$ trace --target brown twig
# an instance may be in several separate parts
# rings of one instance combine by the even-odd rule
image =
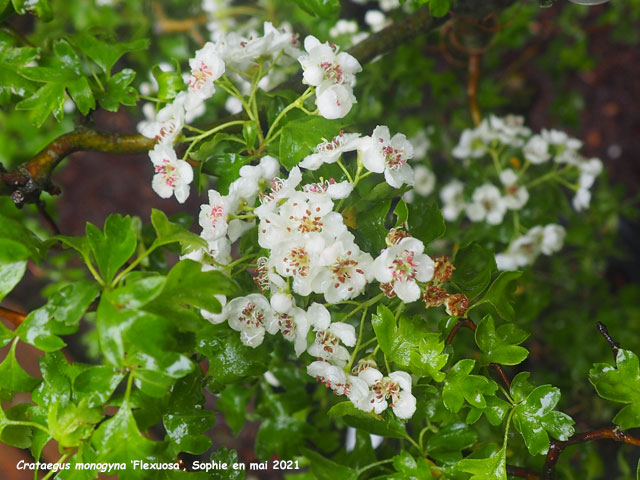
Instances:
[[[609,427],[582,433],[576,434],[566,441],[559,441],[552,438],[543,471],[543,480],[552,480],[554,477],[554,468],[557,461],[564,448],[571,445],[589,442],[594,440],[609,439],[624,443],[630,444],[636,446],[640,446],[640,439],[636,438],[617,427]]]
[[[53,233],[55,235],[62,234],[59,228],[54,220],[51,216],[46,210],[46,206],[44,202],[40,199],[36,200],[36,205],[39,212],[44,221]]]
[[[506,467],[508,475],[514,476],[528,480],[540,480],[540,475],[528,469],[522,467],[518,467],[506,465],[508,466]]]
[[[4,318],[12,323],[17,327],[24,321],[27,315],[0,306],[0,317]]]
[[[477,95],[478,91],[478,86],[480,78],[481,61],[482,57],[481,54],[476,53],[469,56],[468,63],[468,74],[467,91],[469,106],[474,124],[477,127],[481,121],[481,115],[478,104],[478,99]]]
[[[600,333],[605,339],[609,344],[613,354],[614,360],[615,362],[617,359],[618,351],[621,345],[613,339],[610,335],[608,331],[606,326],[601,322],[597,322],[597,328]]]

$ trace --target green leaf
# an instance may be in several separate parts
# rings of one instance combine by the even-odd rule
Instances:
[[[619,349],[616,358],[616,364],[615,368],[611,365],[602,363],[594,364],[589,373],[589,380],[594,386],[599,396],[614,402],[628,404],[615,417],[613,421],[624,430],[640,426],[640,370],[638,357],[630,350]]]
[[[412,373],[416,374],[422,377],[429,376],[440,383],[445,377],[445,373],[441,371],[448,361],[449,355],[445,353],[442,353],[445,347],[445,343],[437,333],[430,333],[423,336],[419,341],[418,348],[412,351],[410,363]]]
[[[53,294],[46,305],[30,313],[16,331],[23,341],[47,352],[58,350],[66,345],[59,335],[68,335],[76,332],[80,320],[99,292],[99,287],[95,282],[83,281],[78,281],[65,286]]]
[[[99,365],[101,366],[93,366],[81,373],[74,379],[73,386],[74,393],[79,396],[86,399],[88,406],[91,407],[105,404],[111,396],[124,377],[124,374],[114,367]]]
[[[254,348],[243,345],[238,334],[230,329],[225,325],[208,325],[197,332],[197,345],[196,350],[209,358],[209,369],[206,374],[210,379],[209,388],[215,391],[220,391],[227,384],[236,382],[245,378],[259,376],[268,369],[269,361],[269,353],[265,344]]]
[[[97,454],[96,462],[102,462],[125,463],[130,467],[133,460],[154,462],[154,452],[159,444],[149,440],[141,434],[133,417],[129,403],[125,401],[114,416],[100,425],[91,438],[91,444]],[[130,468],[118,472],[118,478],[124,480],[140,477],[140,472]]]
[[[253,395],[254,389],[241,384],[230,384],[225,387],[223,391],[219,394],[216,404],[216,408],[221,411],[224,416],[225,421],[236,437],[244,425],[246,417],[247,406]]]
[[[492,316],[488,315],[478,324],[475,334],[475,339],[478,346],[483,351],[483,361],[489,363],[493,362],[505,365],[516,365],[525,360],[528,355],[528,351],[524,347],[516,346],[521,343],[528,337],[528,333],[510,324],[501,325],[496,331]]]
[[[169,101],[176,97],[179,92],[185,89],[185,84],[180,72],[174,71],[164,71],[156,64],[152,69],[152,73],[158,84],[158,88],[157,97],[162,100]]]
[[[14,92],[22,97],[34,91],[33,82],[25,78],[17,72],[39,56],[39,49],[32,47],[13,47],[8,41],[0,40],[0,106],[9,103]],[[0,14],[3,12],[2,1],[0,1]],[[6,5],[9,0],[4,0]],[[3,217],[0,217],[1,222]]]
[[[382,351],[387,355],[391,355],[395,337],[396,337],[396,328],[394,315],[386,306],[379,304],[377,308],[377,313],[371,317],[371,322],[379,345]]]
[[[41,260],[46,249],[44,248],[43,243],[35,234],[20,222],[11,218],[0,215],[0,239],[5,239],[17,243],[22,247],[28,249],[30,258],[33,258],[37,263]],[[6,247],[0,248],[0,258],[6,258],[2,253]],[[15,251],[12,255],[16,255]],[[17,257],[12,260],[17,260]],[[0,274],[0,279],[3,277]]]
[[[159,246],[172,243],[180,243],[183,254],[201,248],[208,249],[208,244],[203,238],[189,231],[180,225],[170,222],[164,212],[156,209],[152,209],[151,218],[151,222],[156,233],[157,237],[153,244]]]
[[[522,275],[522,272],[516,271],[507,271],[499,273],[499,275],[489,288],[481,300],[474,304],[475,307],[484,303],[488,303],[492,305],[500,317],[508,321],[512,321],[514,317],[515,313],[514,309],[510,302],[510,293],[508,288],[511,283]]]
[[[171,392],[168,409],[163,418],[163,422],[169,441],[179,451],[195,454],[203,454],[211,445],[211,439],[203,434],[213,426],[215,417],[213,412],[204,408],[205,398],[203,394],[203,378],[201,370],[196,370],[191,374],[177,381]]]
[[[8,445],[23,449],[28,448],[32,445],[32,428],[28,426],[11,424],[11,421],[29,421],[28,412],[29,404],[23,403],[14,406],[3,411],[0,407],[0,441]]]
[[[357,242],[362,249],[373,255],[378,255],[380,251],[387,247],[385,240],[389,231],[386,225],[386,220],[391,204],[391,199],[381,203],[369,206],[367,210],[357,215],[357,229],[359,234],[356,238]]]
[[[486,406],[486,401],[484,395],[492,395],[497,389],[497,385],[493,382],[489,382],[486,377],[470,374],[475,365],[475,361],[470,359],[464,359],[457,362],[451,369],[447,375],[443,389],[442,396],[445,407],[456,414],[462,407],[465,400],[471,405],[477,408],[484,409]]]
[[[520,432],[531,455],[546,454],[549,448],[549,440],[548,433],[560,440],[565,441],[574,434],[573,421],[569,415],[553,410],[561,396],[560,389],[548,385],[544,385],[534,388],[514,409],[513,420],[515,429]],[[516,395],[520,386],[511,384],[512,396],[521,398],[522,394]]]
[[[331,18],[337,16],[340,12],[340,0],[294,0],[297,5],[308,13],[318,17]]]
[[[473,474],[470,480],[507,480],[506,463],[506,452],[504,447],[487,458],[479,459],[465,458],[456,464],[456,469],[464,472]]]
[[[24,371],[18,362],[15,355],[15,351],[17,343],[17,339],[13,341],[9,351],[0,365],[0,389],[4,389],[13,392],[31,392],[40,382],[40,380],[32,377]]]
[[[426,245],[443,235],[446,229],[444,219],[440,209],[435,201],[422,201],[418,200],[408,205],[409,212],[408,225],[408,230],[412,235],[420,240]]]
[[[304,438],[304,432],[308,427],[307,423],[303,420],[294,416],[283,414],[278,414],[277,416],[264,419],[261,423],[256,435],[255,448],[256,457],[264,461],[272,457],[274,453],[281,458],[291,458],[295,452],[299,450]]]
[[[350,426],[374,434],[391,438],[406,438],[406,428],[404,423],[394,415],[384,416],[377,415],[372,412],[365,412],[356,408],[349,400],[335,405],[328,411],[328,416],[333,418],[340,419]]]
[[[215,294],[232,295],[237,291],[237,284],[231,279],[219,271],[212,271],[202,272],[200,263],[186,259],[177,263],[168,274],[164,289],[159,297],[151,304],[147,305],[147,310],[163,315],[175,314],[179,316],[185,314],[185,306],[192,306],[218,314],[221,310],[220,302],[214,297]]]
[[[78,447],[86,438],[92,434],[96,424],[102,420],[101,408],[91,408],[84,401],[78,405],[71,403],[61,408],[58,403],[49,404],[48,419],[49,428],[53,437],[61,447]]]
[[[226,463],[229,468],[216,472],[216,480],[243,480],[245,477],[245,470],[239,469],[233,469],[233,465],[241,463],[238,458],[238,453],[234,450],[230,450],[225,447],[222,447],[211,454],[210,460],[218,463],[216,464],[222,464]]]
[[[357,480],[358,476],[357,471],[347,466],[336,463],[311,450],[304,448],[303,451],[304,455],[310,460],[310,468],[318,480],[334,480],[338,479],[343,480]]]
[[[462,450],[465,450],[475,445],[478,439],[476,432],[472,430],[465,422],[458,421],[454,421],[444,425],[426,441],[426,452],[433,458],[440,461],[448,463],[458,461],[462,459]]]
[[[124,69],[107,80],[105,91],[97,93],[97,98],[102,108],[114,112],[118,111],[120,105],[134,106],[139,99],[139,95],[136,89],[130,85],[134,79],[136,72],[130,69]]]
[[[340,129],[340,125],[334,121],[328,120],[318,116],[306,116],[301,119],[288,122],[282,129],[279,145],[279,158],[281,163],[285,168],[290,169],[295,166],[308,155],[314,151],[316,146],[326,140],[331,139],[337,134]],[[321,2],[324,0],[313,0],[310,2],[304,1],[304,3],[309,4],[316,2]]]
[[[53,12],[49,0],[38,0],[35,2],[27,2],[27,0],[11,0],[15,10],[18,14],[33,13],[39,17],[45,22],[50,21],[53,17]]]
[[[451,0],[429,0],[429,10],[432,16],[437,18],[446,15],[449,11],[451,7]]]
[[[458,250],[454,259],[455,268],[451,281],[457,288],[471,300],[480,294],[489,284],[493,273],[497,271],[495,260],[495,256],[489,251],[476,242],[474,242]]]
[[[1,321],[0,323],[0,348],[1,348],[9,344],[11,340],[17,335],[13,332],[15,331],[10,330],[6,327],[4,325]],[[0,399],[1,401],[1,396]]]
[[[26,270],[27,261],[26,260],[29,256],[29,250],[20,243],[9,239],[0,238],[0,301],[20,282]]]
[[[86,235],[87,241],[103,279],[107,284],[111,282],[117,272],[134,253],[136,248],[137,242],[136,234],[131,225],[131,217],[127,216],[123,217],[118,214],[112,214],[105,220],[104,229],[104,233],[89,222],[86,227]]]
[[[129,274],[126,279],[126,284],[114,290],[106,291],[104,295],[108,298],[111,303],[118,308],[123,308],[135,310],[144,306],[159,296],[165,285],[166,281],[166,277],[159,275],[142,276],[142,277],[129,280]]]
[[[32,110],[31,115],[32,122],[37,128],[41,127],[44,122],[51,113],[57,120],[61,120],[63,116],[63,108],[65,100],[65,85],[58,83],[48,83],[41,87],[31,96],[19,102],[15,108],[18,110]]]
[[[112,68],[115,64],[125,53],[136,50],[144,49],[149,46],[149,39],[140,39],[129,42],[115,42],[111,40],[101,40],[87,33],[82,33],[74,37],[74,45],[85,55],[98,65],[104,74],[109,76]]]

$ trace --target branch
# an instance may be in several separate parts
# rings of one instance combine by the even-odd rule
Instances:
[[[51,182],[51,173],[67,155],[77,151],[94,151],[114,153],[143,153],[153,148],[155,141],[138,134],[126,135],[96,131],[85,127],[77,127],[76,129],[55,139],[31,160],[10,172],[3,171],[0,164],[0,196],[10,196],[15,204],[20,207],[26,203],[35,203],[43,191],[53,194],[61,193]],[[434,29],[443,23],[446,19],[432,19],[427,8],[423,8],[410,17],[403,19],[372,35],[350,49],[349,53],[359,60],[362,65],[402,44],[413,40],[418,36]],[[293,82],[295,88],[303,87],[299,75],[275,88],[290,87]]]
[[[614,362],[617,360],[617,356],[619,348],[620,348],[620,344],[613,339],[610,335],[608,331],[606,326],[601,322],[597,322],[597,329],[606,340],[609,344],[613,354]]]
[[[640,446],[640,439],[636,438],[617,427],[609,427],[575,435],[566,441],[559,441],[552,438],[543,471],[543,480],[552,480],[554,477],[554,468],[557,461],[564,448],[571,445],[589,442],[594,440],[611,439],[616,441],[633,445]]]
[[[0,306],[0,317],[4,318],[12,323],[17,327],[24,321],[27,316],[26,314],[23,314]]]

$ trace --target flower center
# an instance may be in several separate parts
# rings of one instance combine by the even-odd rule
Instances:
[[[334,353],[336,345],[338,347],[339,339],[334,334],[327,330],[321,330],[316,333],[316,342],[323,347],[323,350],[330,355]]]
[[[384,377],[377,382],[372,386],[373,397],[371,400],[372,403],[376,402],[380,402],[388,398],[391,398],[390,406],[394,407],[394,404],[398,401],[400,390],[399,385],[388,377]]]
[[[264,314],[262,310],[258,309],[256,305],[252,302],[248,302],[245,307],[241,312],[241,314],[239,317],[239,321],[247,327],[259,327],[263,324],[264,318]]]
[[[286,266],[284,271],[293,276],[307,276],[309,272],[309,267],[310,259],[307,251],[302,247],[298,247],[290,250],[288,256],[284,257],[283,260]]]
[[[388,268],[392,271],[393,279],[400,281],[407,281],[414,280],[416,275],[416,268],[418,264],[414,259],[415,255],[414,252],[405,249],[401,254],[396,257]]]
[[[340,131],[339,135],[335,136],[332,140],[323,142],[316,147],[316,152],[321,153],[327,152],[331,153],[337,150],[344,145],[344,132]]]
[[[178,179],[177,170],[175,166],[171,162],[169,159],[162,159],[162,165],[155,165],[155,172],[161,175],[165,184],[171,187],[175,187],[176,183]]]
[[[345,83],[344,74],[342,68],[338,63],[334,62],[325,62],[320,63],[320,67],[324,70],[325,74],[325,79],[331,80],[337,84],[341,84]]]
[[[215,228],[220,218],[222,218],[224,213],[223,208],[221,205],[216,205],[212,206],[210,211],[207,215],[211,222],[211,227]]]
[[[334,279],[335,279],[334,288],[338,288],[340,284],[344,284],[356,274],[365,275],[362,269],[358,268],[359,263],[355,260],[347,257],[348,258],[340,258],[335,262],[331,268],[331,272]],[[351,251],[347,251],[347,255],[351,255]],[[353,287],[349,287],[349,291],[353,291]]]
[[[284,338],[290,341],[295,340],[296,328],[296,324],[294,321],[293,317],[287,314],[278,314],[279,319],[278,321],[280,330]]]
[[[190,78],[189,87],[198,90],[202,89],[206,82],[207,78],[211,76],[212,73],[208,66],[201,60],[199,68],[192,70],[192,77]]]
[[[383,154],[385,157],[385,162],[388,168],[392,170],[398,170],[407,163],[406,159],[404,157],[405,153],[404,150],[400,150],[395,148],[390,145],[384,145],[384,141],[382,138],[379,138],[380,143],[383,143],[383,145],[381,149]]]

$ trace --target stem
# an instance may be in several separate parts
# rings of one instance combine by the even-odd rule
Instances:
[[[366,471],[381,465],[387,464],[393,462],[393,459],[385,459],[387,460],[382,460],[368,465],[360,469],[356,472],[357,477],[358,477],[363,473]]]
[[[63,455],[62,455],[55,465],[59,465],[63,463],[68,457],[70,457],[72,453],[67,453]],[[51,469],[41,480],[46,480],[50,478],[53,475],[59,472],[55,469]]]
[[[350,183],[353,183],[353,180],[350,174],[340,159],[339,161],[338,159],[337,164],[345,174],[347,178]]]
[[[364,325],[365,318],[367,313],[368,307],[366,307],[362,315],[359,330],[358,338],[352,354],[348,363],[345,369],[346,372],[350,372],[361,343],[363,333]]]
[[[9,309],[4,307],[0,306],[0,317],[5,318],[17,327],[26,319],[27,315]]]
[[[150,247],[141,254],[128,266],[117,275],[112,281],[110,286],[113,288],[120,282],[125,275],[131,271],[136,267],[158,247],[154,242]]]
[[[187,158],[190,152],[197,143],[205,138],[215,134],[216,133],[227,128],[228,127],[245,123],[245,121],[239,120],[235,120],[223,124],[201,134],[194,137],[186,137],[182,140],[192,142],[188,148],[183,156],[183,161]]]
[[[343,322],[354,314],[361,310],[361,309],[370,307],[371,306],[378,302],[384,295],[382,293],[371,299],[366,302],[362,303],[356,308],[350,312],[344,317],[340,320]]]
[[[267,144],[270,142],[275,132],[275,129],[284,116],[290,111],[303,105],[305,100],[315,93],[313,87],[308,87],[306,91],[299,97],[294,101],[283,109],[278,115],[275,119],[273,123],[270,127],[265,138],[264,143]]]

